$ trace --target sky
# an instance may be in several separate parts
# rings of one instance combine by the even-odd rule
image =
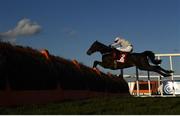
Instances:
[[[92,66],[94,60],[101,60],[101,55],[98,53],[88,56],[86,52],[92,43],[97,40],[107,45],[111,44],[117,36],[123,37],[132,43],[134,47],[134,52],[142,52],[146,50],[150,50],[156,53],[180,53],[180,0],[0,0],[0,39],[6,40],[18,45],[29,46],[36,49],[47,48],[51,54],[69,59],[75,59],[88,66]]]

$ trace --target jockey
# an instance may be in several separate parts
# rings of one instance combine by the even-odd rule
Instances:
[[[133,47],[131,43],[128,41],[122,38],[118,37],[116,37],[113,44],[111,44],[111,47],[113,47],[122,52],[127,52],[131,53],[133,51]]]
[[[115,48],[120,51],[123,52],[127,53],[131,53],[133,51],[133,47],[131,43],[128,41],[122,38],[118,37],[116,37],[113,44],[111,44],[111,47]],[[122,55],[118,58],[119,59],[115,61],[115,63],[119,62],[124,63],[125,62],[125,58],[126,56],[125,55],[127,54],[120,54]]]

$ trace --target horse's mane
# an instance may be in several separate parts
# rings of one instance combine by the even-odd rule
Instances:
[[[108,46],[96,40],[95,43],[102,45],[100,46],[108,47]]]

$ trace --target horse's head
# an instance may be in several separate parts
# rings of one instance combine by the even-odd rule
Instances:
[[[87,53],[89,55],[90,55],[95,52],[100,52],[101,54],[108,53],[112,51],[112,48],[109,47],[97,41],[95,41],[88,50]]]
[[[89,55],[90,55],[95,52],[97,51],[97,46],[98,48],[97,44],[100,42],[96,41],[95,41],[88,50],[87,53]]]

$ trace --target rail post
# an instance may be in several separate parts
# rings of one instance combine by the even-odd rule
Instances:
[[[123,78],[124,73],[122,68],[121,70],[120,68],[120,75],[118,76]]]
[[[174,83],[174,74],[172,73],[170,74],[172,75],[171,78],[172,83],[173,87],[172,85],[173,92],[173,96],[175,96],[175,92]],[[173,56],[169,56],[170,69],[171,70],[173,70],[172,57]]]
[[[151,89],[152,91],[151,86],[151,85],[150,81],[151,83],[150,78],[150,73],[151,72],[147,71],[148,77],[148,84],[149,96],[151,96]]]
[[[158,80],[158,86],[161,96],[163,96],[163,84],[161,75],[159,75]],[[160,56],[157,56],[157,59],[160,60]],[[159,64],[158,64],[159,66],[161,65]]]
[[[136,82],[137,92],[137,96],[139,96],[139,77],[138,68],[136,66]]]

